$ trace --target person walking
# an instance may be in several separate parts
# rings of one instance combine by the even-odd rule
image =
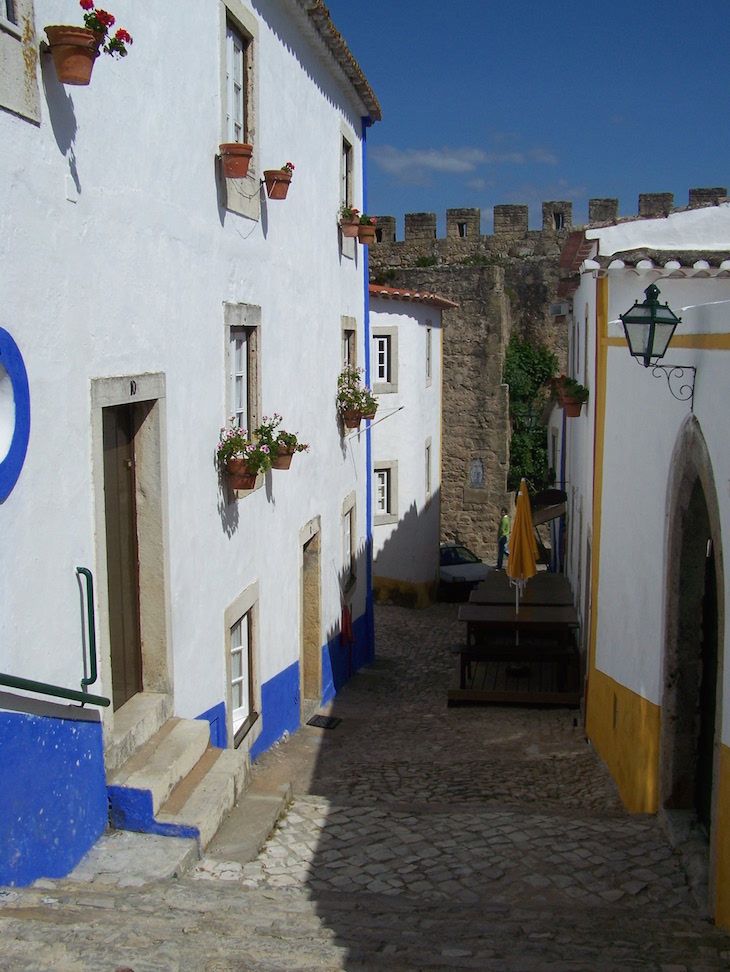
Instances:
[[[507,544],[510,532],[510,521],[506,507],[502,507],[501,512],[501,517],[498,532],[498,553],[496,569],[501,571],[503,564],[503,560],[505,553],[510,553],[507,549]]]

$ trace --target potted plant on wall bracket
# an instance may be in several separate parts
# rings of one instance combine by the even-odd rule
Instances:
[[[353,238],[358,238],[359,222],[359,209],[344,203],[340,210],[339,219],[339,224],[344,237]]]
[[[291,464],[292,458],[295,453],[309,450],[309,444],[299,442],[297,435],[280,428],[283,418],[275,412],[273,418],[264,417],[261,425],[254,430],[254,436],[260,443],[268,445],[272,469],[288,469]]]
[[[219,150],[224,176],[231,179],[242,179],[247,177],[251,157],[253,152],[253,145],[249,143],[236,142],[232,143],[220,143]]]
[[[373,417],[378,404],[369,389],[361,387],[361,369],[350,367],[343,369],[338,379],[337,407],[346,429],[358,430],[361,420],[366,417]]]
[[[359,216],[358,236],[359,242],[364,245],[368,245],[375,241],[376,227],[377,221],[375,217],[370,217],[363,213]]]
[[[63,84],[88,86],[95,61],[101,50],[113,57],[123,57],[127,55],[127,45],[132,45],[132,38],[125,29],[119,27],[112,37],[108,34],[115,22],[114,16],[101,8],[95,9],[93,0],[80,0],[80,5],[85,12],[83,16],[85,27],[65,25],[49,25],[45,29],[58,80]]]
[[[282,199],[286,198],[294,169],[294,164],[290,162],[286,162],[280,169],[270,170],[264,170],[263,174],[268,197],[272,199]]]
[[[368,389],[363,389],[362,407],[363,419],[372,421],[375,417],[379,404],[378,402]]]
[[[579,417],[583,403],[587,401],[589,394],[588,389],[576,380],[563,374],[556,378],[551,379],[550,383],[552,396],[565,411],[566,417]]]
[[[228,427],[221,428],[217,452],[217,461],[220,470],[228,473],[230,487],[234,489],[250,490],[254,488],[258,474],[267,472],[271,467],[271,451],[268,444],[250,436],[247,429],[235,426],[233,416]]]

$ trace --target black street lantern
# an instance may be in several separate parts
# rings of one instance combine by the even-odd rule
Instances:
[[[619,315],[624,327],[626,337],[631,355],[642,361],[645,368],[655,365],[665,354],[676,327],[681,321],[666,304],[660,304],[658,298],[660,291],[654,283],[645,289],[646,299],[641,303],[635,302],[631,309],[624,314]]]
[[[524,419],[524,425],[528,430],[533,431],[537,428],[540,416],[533,406],[531,405],[525,414]]]

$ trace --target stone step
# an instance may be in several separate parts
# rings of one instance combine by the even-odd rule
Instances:
[[[199,852],[205,848],[250,782],[250,757],[246,751],[224,750],[210,746],[209,726],[207,721],[171,718],[120,767],[108,775],[107,784],[111,825],[119,830],[195,839]]]
[[[157,813],[170,796],[175,787],[192,771],[210,744],[209,724],[203,720],[170,720],[138,753],[108,779],[109,787],[123,787],[129,790],[147,791],[151,794],[153,816]]]
[[[143,692],[134,696],[114,713],[114,726],[110,741],[105,748],[105,766],[108,774],[116,771],[158,732],[170,717],[172,709],[172,696],[158,693]]]
[[[184,781],[156,817],[160,825],[173,829],[181,834],[196,835],[201,852],[208,846],[228,814],[250,783],[250,759],[247,752],[229,749],[223,750],[211,749],[214,759],[207,755],[201,763],[205,764]]]

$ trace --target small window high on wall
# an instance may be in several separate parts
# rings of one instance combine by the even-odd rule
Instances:
[[[246,132],[247,110],[246,71],[246,55],[248,40],[235,25],[228,21],[226,32],[226,107],[227,141],[242,143],[247,141]]]
[[[224,317],[226,328],[227,352],[227,391],[226,395],[227,419],[231,418],[237,427],[252,430],[261,422],[261,393],[260,384],[259,337],[261,309],[254,305],[225,303],[224,308]]]

